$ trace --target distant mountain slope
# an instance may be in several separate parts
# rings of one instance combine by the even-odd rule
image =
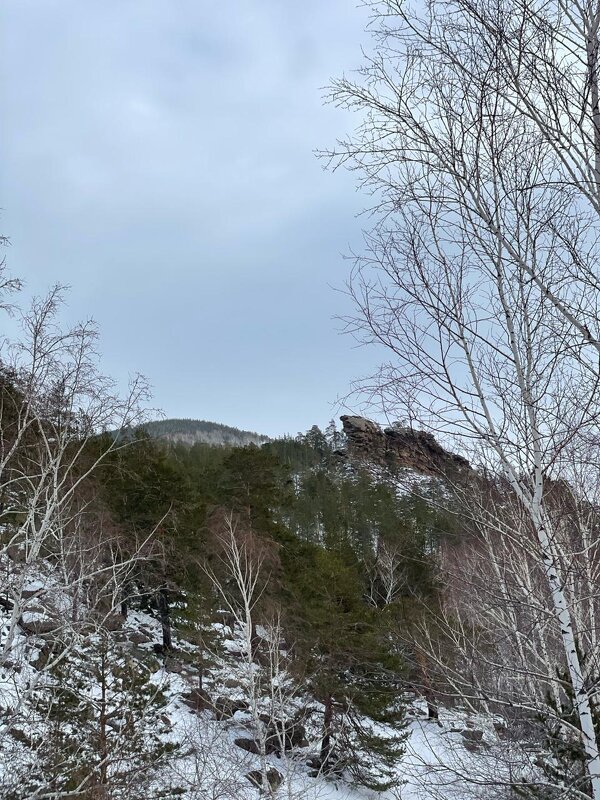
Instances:
[[[238,428],[204,420],[186,419],[166,419],[146,423],[144,427],[148,434],[154,438],[164,439],[168,441],[192,445],[198,443],[204,443],[214,445],[222,445],[243,446],[251,444],[262,444],[269,441],[269,437],[254,432],[242,430]]]

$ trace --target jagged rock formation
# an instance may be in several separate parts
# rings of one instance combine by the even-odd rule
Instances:
[[[348,456],[353,459],[366,461],[393,469],[408,468],[425,475],[440,476],[466,472],[471,470],[468,460],[443,448],[430,433],[402,427],[387,428],[382,429],[377,423],[359,416],[342,415],[341,419],[347,442]]]

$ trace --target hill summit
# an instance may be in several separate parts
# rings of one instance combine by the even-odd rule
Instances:
[[[172,418],[145,423],[144,428],[151,437],[191,446],[197,443],[203,443],[213,445],[245,446],[251,444],[263,444],[269,441],[269,437],[255,432],[242,430],[238,428],[204,420]]]

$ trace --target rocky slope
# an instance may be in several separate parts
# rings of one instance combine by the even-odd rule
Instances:
[[[256,800],[264,796],[257,784],[263,769],[270,781],[267,796],[297,800],[424,800],[464,800],[482,796],[467,778],[485,784],[498,768],[497,752],[498,740],[492,719],[459,711],[441,710],[439,723],[427,719],[425,704],[416,697],[410,707],[406,754],[396,766],[404,786],[379,794],[351,785],[345,775],[325,775],[313,763],[319,758],[321,706],[282,669],[275,679],[257,680],[260,666],[245,659],[243,630],[224,613],[203,632],[214,644],[199,658],[198,647],[181,632],[174,631],[173,650],[167,655],[161,652],[161,624],[153,615],[137,610],[120,619],[109,635],[127,662],[144,665],[153,688],[164,697],[157,720],[161,727],[145,734],[173,750],[168,758],[163,757],[147,790],[147,796],[193,800]],[[4,763],[0,763],[0,796],[24,800],[33,796],[21,791],[17,768],[30,762],[35,772],[35,744],[50,733],[48,722],[29,702],[31,687],[52,677],[41,655],[53,651],[53,632],[23,624],[13,648],[15,660],[0,676],[1,731],[6,745]],[[73,650],[67,660],[75,665],[71,679],[92,697],[98,692],[85,681],[85,661],[96,658],[92,639],[82,645],[81,658],[75,662]],[[54,593],[52,570],[41,569],[26,591]],[[256,721],[265,722],[265,751],[261,757]],[[0,633],[7,621],[5,610],[0,606]],[[265,714],[276,699],[279,715]],[[266,646],[269,632],[259,628],[258,634]],[[283,720],[284,738],[276,735]],[[117,728],[109,734],[118,738]],[[485,798],[498,797],[490,791]]]

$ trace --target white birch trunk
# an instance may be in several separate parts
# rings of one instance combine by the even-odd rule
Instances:
[[[587,756],[587,768],[590,778],[594,800],[600,800],[600,753],[594,727],[592,708],[589,693],[584,683],[583,672],[576,643],[576,638],[572,618],[559,574],[548,528],[539,509],[533,509],[536,521],[536,531],[541,548],[545,571],[552,596],[553,605],[559,627],[574,696],[574,702],[581,729],[582,742]]]

